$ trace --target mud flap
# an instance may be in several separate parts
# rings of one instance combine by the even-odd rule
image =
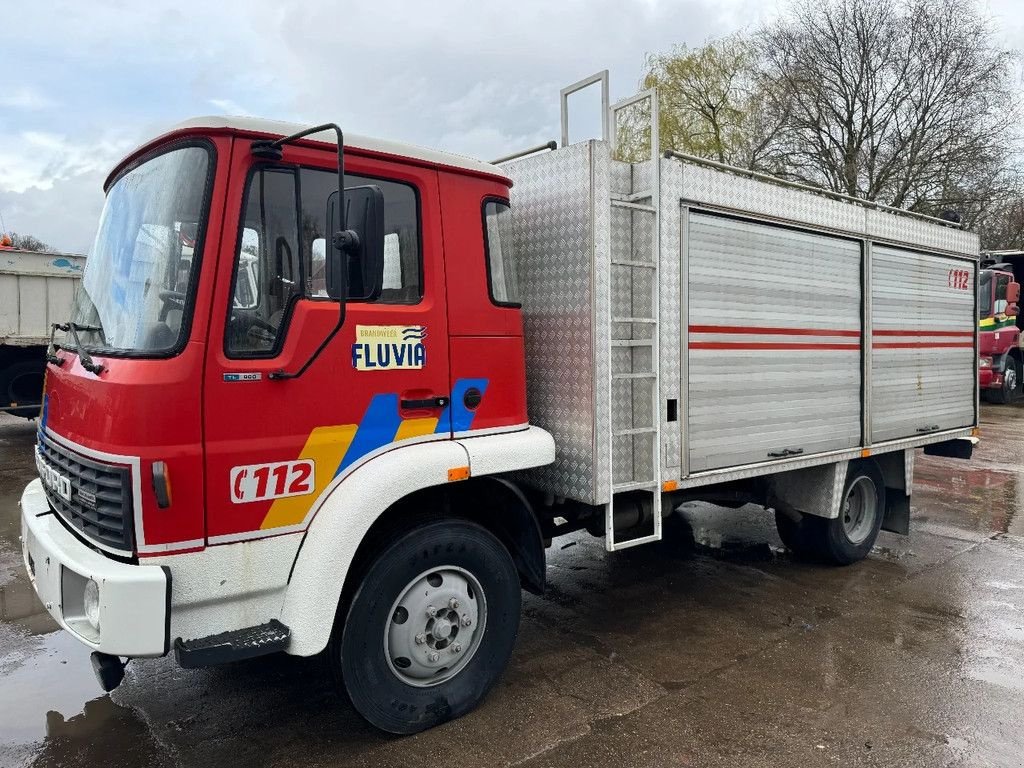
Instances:
[[[883,530],[903,535],[908,535],[910,526],[910,498],[903,489],[892,488],[886,487],[886,506],[885,515],[881,526]]]
[[[924,446],[923,450],[926,455],[962,459],[966,460],[971,458],[977,438],[958,438]]]

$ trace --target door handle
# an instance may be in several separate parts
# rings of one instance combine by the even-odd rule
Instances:
[[[421,399],[400,399],[400,407],[404,409],[411,410],[442,408],[448,406],[450,398],[443,396],[437,396]]]
[[[769,458],[782,458],[801,455],[804,451],[804,448],[784,448],[777,451],[772,451],[767,454]]]

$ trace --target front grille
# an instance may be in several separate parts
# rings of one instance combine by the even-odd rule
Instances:
[[[133,511],[129,468],[107,464],[82,457],[54,441],[45,434],[39,434],[38,453],[41,463],[58,474],[59,478],[42,477],[44,489],[51,507],[67,522],[88,539],[122,553],[131,553],[133,538]]]

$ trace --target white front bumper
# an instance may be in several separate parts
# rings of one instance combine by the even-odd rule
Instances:
[[[88,547],[66,529],[50,508],[38,478],[26,487],[21,497],[22,550],[26,568],[36,592],[47,611],[80,641],[97,651],[117,656],[139,657],[165,655],[169,647],[170,573],[165,567],[128,564],[107,557]],[[89,578],[99,585],[99,631],[94,630],[85,619],[81,609],[82,589]]]

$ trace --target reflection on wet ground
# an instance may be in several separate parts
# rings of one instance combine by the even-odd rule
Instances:
[[[0,766],[230,766],[339,765],[398,766],[448,765],[610,766],[1021,765],[1024,749],[1024,524],[1020,516],[1024,406],[985,408],[982,443],[971,463],[918,456],[912,535],[882,535],[868,562],[836,570],[793,560],[782,548],[770,517],[754,507],[726,510],[703,504],[687,505],[661,545],[606,555],[599,541],[584,534],[557,542],[549,552],[549,594],[525,597],[523,623],[512,667],[478,712],[407,740],[386,738],[367,727],[331,687],[324,660],[279,656],[207,670],[182,671],[169,659],[132,662],[124,684],[111,695],[103,695],[93,679],[86,649],[59,631],[35,599],[19,561],[17,498],[32,472],[33,423],[0,417]]]

